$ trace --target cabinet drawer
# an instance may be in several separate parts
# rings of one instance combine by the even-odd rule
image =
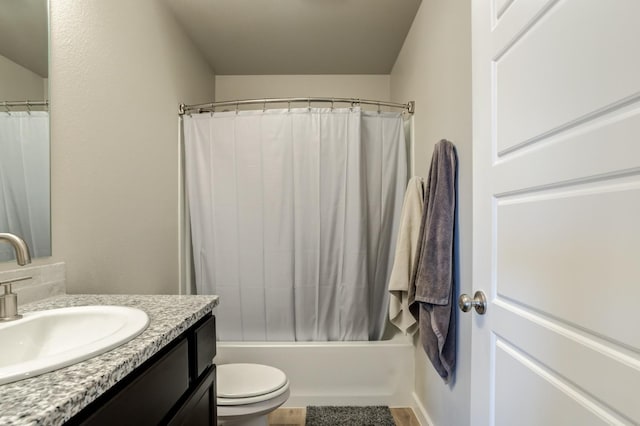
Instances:
[[[185,339],[176,346],[110,400],[83,423],[87,425],[157,425],[186,391],[189,387],[188,348],[187,340]]]
[[[195,357],[196,363],[195,367],[196,374],[196,378],[200,376],[212,362],[213,358],[216,353],[215,319],[215,317],[211,316],[195,330],[194,334],[195,338]]]

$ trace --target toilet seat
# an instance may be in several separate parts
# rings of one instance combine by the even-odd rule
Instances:
[[[285,385],[275,391],[266,394],[249,397],[231,398],[217,397],[217,405],[222,406],[236,406],[240,405],[253,404],[259,402],[266,401],[274,398],[288,391],[290,382],[286,381]]]
[[[217,405],[222,406],[234,406],[252,404],[273,399],[288,391],[289,385],[286,375],[280,370],[274,367],[257,364],[239,364],[226,364],[217,366]]]

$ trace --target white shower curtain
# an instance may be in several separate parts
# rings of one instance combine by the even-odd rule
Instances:
[[[9,114],[5,112],[0,113],[0,232],[10,232],[21,236],[27,244],[33,257],[51,256],[50,221],[49,144],[49,112],[24,112],[14,111]],[[13,249],[7,244],[1,244],[0,249],[0,260],[12,259],[14,255]]]
[[[372,113],[354,109],[304,109],[206,113],[184,117],[187,191],[191,218],[193,256],[198,294],[219,294],[221,300],[217,314],[218,335],[221,340],[275,341],[378,340],[383,333],[388,301],[386,288],[407,174],[406,148],[401,113]]]

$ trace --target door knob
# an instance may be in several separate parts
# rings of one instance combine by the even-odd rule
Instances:
[[[464,312],[469,312],[473,306],[478,314],[482,315],[486,312],[487,304],[486,297],[482,291],[476,291],[474,295],[473,300],[469,295],[465,294],[460,295],[458,302],[459,308]]]

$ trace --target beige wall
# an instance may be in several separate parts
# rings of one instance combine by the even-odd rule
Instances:
[[[398,101],[413,98],[416,102],[415,125],[415,174],[427,177],[433,145],[443,138],[449,139],[457,146],[459,161],[459,207],[458,215],[459,223],[460,289],[464,292],[471,293],[471,204],[472,200],[471,169],[471,41],[470,2],[459,0],[423,0],[421,6],[391,74],[391,100]],[[415,361],[416,367],[415,388],[416,398],[434,425],[469,425],[469,396],[471,337],[471,316],[459,317],[457,371],[455,383],[446,386],[432,367],[419,343],[415,343]]]
[[[253,75],[249,76],[215,76],[216,101],[256,98],[308,97],[330,97],[355,98],[379,100],[390,100],[390,75]]]
[[[46,94],[44,90],[45,88],[46,80],[31,71],[0,55],[0,101],[44,100]]]
[[[214,97],[214,78],[212,72],[160,2],[153,0],[89,0],[80,2],[59,0],[51,0],[51,35],[52,199],[53,259],[42,259],[39,263],[61,260],[67,263],[68,291],[72,293],[177,293],[178,287],[178,106],[181,102],[191,103],[208,101]]]

